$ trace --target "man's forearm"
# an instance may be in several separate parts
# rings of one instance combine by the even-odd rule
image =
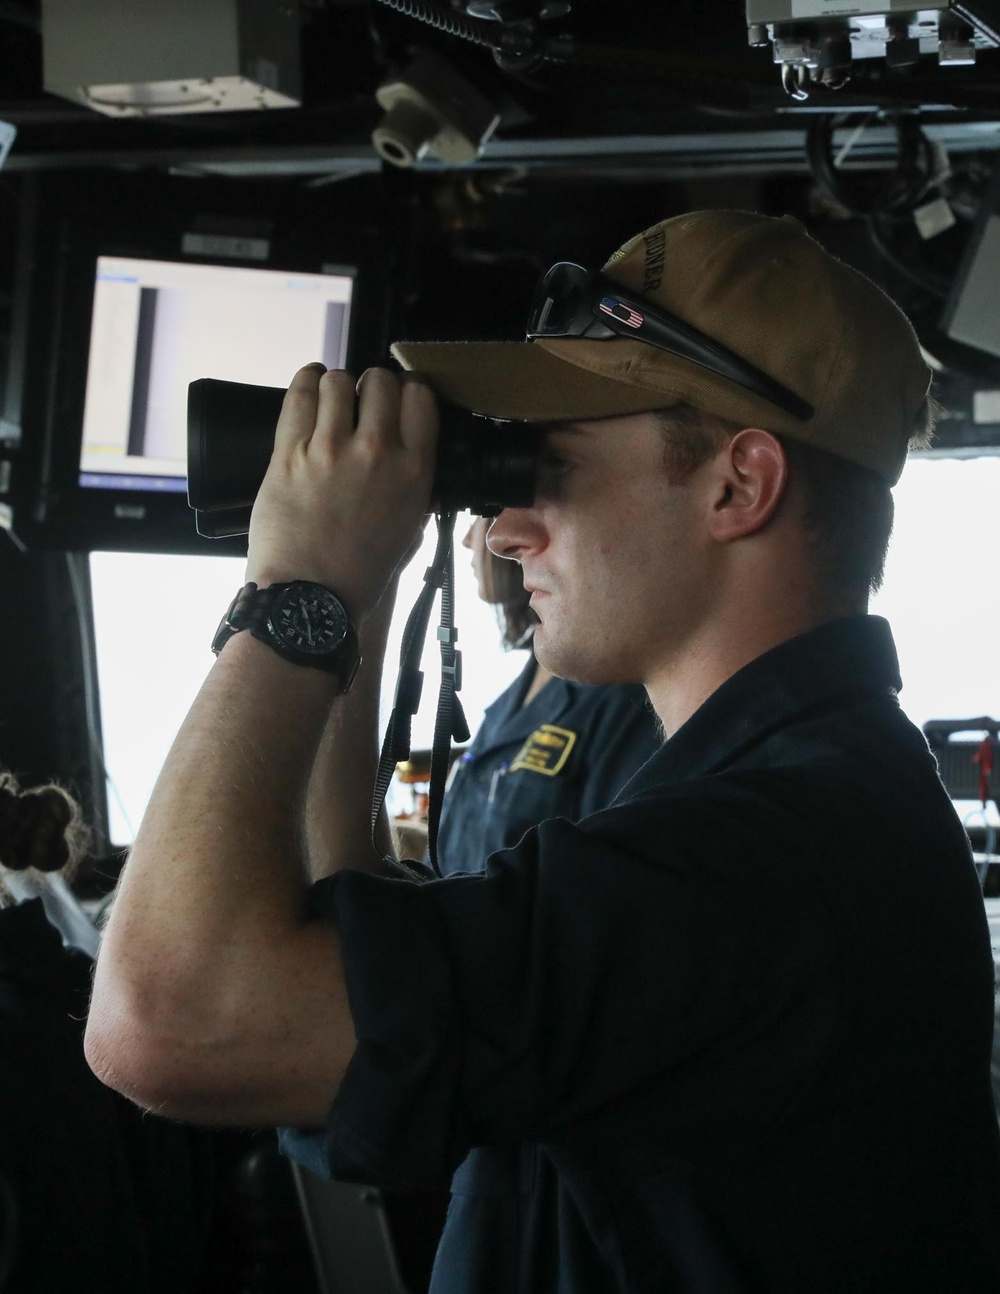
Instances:
[[[330,1054],[317,1082],[285,1106],[279,1098],[274,1107],[275,1119],[290,1119],[298,1110],[323,1112],[353,1047],[334,932],[326,922],[308,923],[303,916],[308,882],[303,834],[304,805],[309,774],[334,699],[335,681],[324,673],[283,662],[266,646],[241,633],[226,646],[181,729],[164,766],[124,872],[96,972],[89,1047],[96,1068],[116,1086],[134,1087],[141,1104],[158,1103],[156,1086],[144,1092],[143,1068],[156,1069],[161,1083],[168,1053],[186,1058],[187,1082],[197,1089],[201,1067],[223,1066],[239,1078],[239,1099],[247,1098],[247,1114],[233,1110],[233,1122],[265,1114],[268,1084],[266,1049],[281,1048],[285,1069],[294,1070],[296,1053],[317,1045]],[[125,1015],[135,1044],[132,1055],[109,1056],[101,1042],[103,1027]],[[310,1018],[307,999],[313,998],[317,1018],[325,1021],[322,1040],[306,1038],[299,1022]],[[350,831],[344,830],[343,848],[350,850]],[[173,1097],[163,1088],[167,1108]]]
[[[395,583],[365,622],[361,634],[362,663],[349,696],[332,708],[320,739],[308,791],[306,821],[309,868],[312,879],[319,879],[346,867],[384,871],[386,859],[393,857],[393,846],[384,811],[380,814],[373,844],[371,826],[371,809],[379,754],[378,725],[384,652],[395,599]]]
[[[334,676],[284,660],[247,633],[238,633],[224,648],[171,748],[128,862],[98,963],[87,1038],[87,1058],[101,1078],[148,1106],[196,1121],[322,1123],[355,1045],[335,924],[306,915],[311,857],[319,875],[347,867],[376,867],[380,853],[371,846],[369,802],[374,771],[380,644],[362,644],[370,659],[357,693],[341,699]],[[380,602],[418,538],[430,496],[437,422],[433,397],[426,388],[373,369],[356,384],[352,374],[307,366],[294,376],[283,404],[270,463],[255,502],[249,536],[247,578],[262,588],[285,581],[310,580],[334,591],[363,634],[376,634]],[[316,790],[313,812],[305,809],[311,777]]]

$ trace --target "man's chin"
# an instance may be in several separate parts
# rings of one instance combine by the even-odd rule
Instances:
[[[621,676],[620,671],[616,671],[612,662],[596,658],[586,650],[586,646],[561,640],[546,631],[543,623],[536,626],[532,642],[535,657],[541,665],[553,675],[578,683],[592,685],[603,685],[634,682],[635,680]]]

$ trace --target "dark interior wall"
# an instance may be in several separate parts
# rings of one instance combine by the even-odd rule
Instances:
[[[15,773],[26,785],[56,779],[78,796],[95,833],[95,850],[106,849],[106,815],[103,795],[99,721],[89,607],[89,581],[86,557],[52,552],[24,552],[7,536],[0,534],[0,594],[4,607],[0,629],[0,766]]]
[[[52,653],[46,630],[48,611],[44,571],[57,561],[52,555],[32,555],[21,553],[6,536],[0,542],[0,583],[5,611],[0,620],[0,764],[19,775],[42,776],[47,772],[52,759],[53,734]],[[29,628],[35,625],[35,632],[29,645]]]
[[[0,440],[0,570],[0,766],[15,773],[27,785],[56,779],[78,797],[94,830],[95,849],[106,850],[106,813],[101,776],[100,734],[89,605],[89,575],[86,560],[57,551],[27,551],[6,529],[7,476],[15,478],[18,458],[25,333],[17,319],[16,299],[30,272],[31,255],[21,239],[25,217],[33,208],[26,198],[24,177],[0,176],[0,414],[4,418]]]

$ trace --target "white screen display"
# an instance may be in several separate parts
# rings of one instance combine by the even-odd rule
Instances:
[[[189,382],[205,377],[284,388],[299,367],[317,358],[330,367],[344,366],[354,281],[351,273],[302,274],[276,270],[102,256],[97,261],[84,413],[79,483],[88,487],[181,491],[186,489],[187,395]]]

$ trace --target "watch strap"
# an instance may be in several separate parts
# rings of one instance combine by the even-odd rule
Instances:
[[[274,588],[262,590],[253,582],[249,582],[238,591],[218,627],[212,641],[212,651],[217,656],[227,642],[237,633],[245,629],[262,628],[266,623],[267,616],[274,599]]]
[[[276,639],[269,629],[269,617],[278,596],[295,583],[308,583],[294,581],[275,584],[261,590],[254,582],[248,582],[237,593],[220,623],[212,640],[212,650],[216,656],[234,635],[248,629],[252,636],[263,642],[283,658],[293,663],[320,669],[339,678],[341,685],[341,693],[346,693],[352,685],[360,663],[359,645],[356,631],[348,619],[345,636],[340,645],[326,656],[307,657],[296,652]],[[323,590],[335,597],[330,590]]]

